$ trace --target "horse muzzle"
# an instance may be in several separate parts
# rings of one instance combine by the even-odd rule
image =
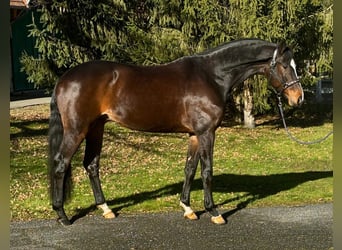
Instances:
[[[297,107],[302,105],[304,101],[304,94],[301,94],[297,95],[286,95],[286,96],[288,100],[288,104],[292,107]]]

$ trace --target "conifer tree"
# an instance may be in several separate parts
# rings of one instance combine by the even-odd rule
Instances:
[[[28,80],[34,83],[36,87],[42,87],[52,89],[58,77],[71,67],[84,62],[97,59],[146,65],[165,63],[185,55],[190,55],[232,40],[241,38],[254,37],[276,42],[284,40],[293,47],[299,71],[306,85],[311,85],[321,73],[332,73],[332,0],[226,0],[137,0],[133,1],[125,0],[101,0],[97,1],[87,0],[36,0],[40,18],[31,24],[31,34],[36,40],[36,46],[39,52],[39,58],[24,54],[21,61],[24,70],[28,76]],[[271,108],[266,99],[272,94],[267,88],[266,78],[255,78],[244,83],[240,88],[249,91],[250,100],[254,100],[250,113],[267,112]],[[315,65],[316,72],[308,74],[307,64]],[[254,81],[262,81],[264,84],[253,84]]]
[[[267,1],[263,0],[231,0],[229,11],[230,17],[229,24],[234,27],[231,36],[235,39],[243,37],[256,37],[275,42],[284,41],[292,47],[294,51],[299,70],[304,78],[300,80],[306,85],[311,85],[317,80],[314,76],[306,77],[308,71],[304,64],[305,61],[309,61],[318,67],[314,75],[317,76],[322,72],[332,72],[332,1],[328,0],[324,1],[280,0]],[[244,82],[242,89],[239,94],[242,96],[234,100],[242,100],[243,104],[244,122],[247,127],[254,127],[254,118],[252,113],[263,112],[271,109],[267,99],[272,93],[267,87],[267,79],[259,76],[255,76],[253,81],[249,79]],[[263,84],[253,84],[255,81]]]

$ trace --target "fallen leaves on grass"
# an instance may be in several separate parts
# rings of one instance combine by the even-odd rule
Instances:
[[[318,145],[306,146],[299,145],[289,140],[285,132],[274,125],[263,125],[251,130],[240,127],[221,127],[217,130],[214,154],[214,198],[223,210],[245,202],[252,206],[311,203],[332,201],[332,138]],[[152,134],[136,132],[120,127],[112,122],[106,125],[100,164],[100,176],[106,198],[113,203],[112,207],[128,212],[149,211],[166,211],[179,209],[178,202],[184,177],[184,167],[188,141],[188,136],[184,134]],[[10,111],[11,119],[11,130],[10,153],[11,159],[10,172],[11,212],[13,220],[23,220],[37,218],[54,218],[55,214],[51,209],[48,191],[47,170],[47,135],[49,111],[49,105],[41,105]],[[73,158],[72,164],[74,185],[75,183],[74,195],[70,203],[66,208],[67,213],[72,214],[95,203],[87,175],[82,165],[84,146],[84,142]],[[302,139],[310,139],[331,130],[333,126],[330,122],[319,126],[309,127],[290,127],[291,131]],[[199,167],[198,167],[191,193],[191,201],[195,209],[203,210],[203,193]],[[298,174],[293,185],[288,184],[288,177]],[[312,171],[321,171],[316,174],[316,179],[310,179]],[[269,181],[265,183],[256,183],[261,181]],[[272,188],[278,191],[273,193]]]

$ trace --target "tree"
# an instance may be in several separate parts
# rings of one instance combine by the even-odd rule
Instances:
[[[86,0],[37,0],[37,10],[40,14],[40,20],[34,20],[31,29],[31,35],[36,38],[36,46],[39,52],[38,58],[24,54],[22,60],[23,70],[28,74],[28,80],[34,83],[36,87],[42,87],[52,89],[58,77],[69,68],[86,61],[98,59],[147,65],[164,63],[185,55],[190,55],[235,39],[250,37],[255,37],[275,42],[284,40],[293,47],[298,68],[305,86],[312,85],[321,74],[332,74],[332,19],[333,7],[332,0],[223,0],[168,0],[137,0],[133,1],[123,0],[102,0],[98,1]],[[247,118],[255,114],[269,111],[271,108],[267,101],[271,94],[267,87],[267,78],[255,77],[244,83],[243,89],[245,93],[240,96],[245,102]],[[258,80],[263,84],[252,84]],[[314,67],[313,73],[308,69]]]
[[[231,37],[235,39],[243,37],[255,37],[276,42],[283,40],[292,45],[301,74],[304,78],[301,80],[306,86],[314,84],[317,76],[324,72],[331,75],[332,71],[332,43],[333,39],[332,12],[332,0],[320,1],[284,0],[274,0],[270,1],[266,0],[231,0],[229,11],[230,17],[229,24],[234,27]],[[243,103],[244,122],[246,127],[254,127],[254,117],[251,113],[264,112],[271,109],[270,105],[264,101],[273,93],[267,89],[267,79],[258,77],[254,77],[252,82],[263,82],[263,84],[253,84],[249,79],[245,81],[241,92]],[[308,62],[316,66],[315,78],[312,74],[308,74],[309,70],[305,63]]]

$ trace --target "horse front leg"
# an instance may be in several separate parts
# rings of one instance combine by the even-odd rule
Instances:
[[[212,217],[211,216],[211,221],[215,224],[225,224],[226,222],[223,217],[219,213],[215,207],[215,206],[212,194],[212,190],[213,168],[213,150],[214,146],[215,136],[214,132],[207,132],[202,135],[199,138],[200,145],[199,150],[200,159],[201,167],[201,176],[203,184],[204,194],[204,204],[206,211],[208,211]]]
[[[198,164],[199,159],[198,148],[198,141],[197,136],[193,135],[189,137],[189,143],[187,156],[186,163],[184,170],[185,176],[185,180],[183,186],[183,188],[180,201],[180,205],[184,210],[184,218],[186,218],[192,220],[197,220],[198,218],[197,216],[191,208],[190,205],[190,195],[191,185],[193,181],[196,171]]]

